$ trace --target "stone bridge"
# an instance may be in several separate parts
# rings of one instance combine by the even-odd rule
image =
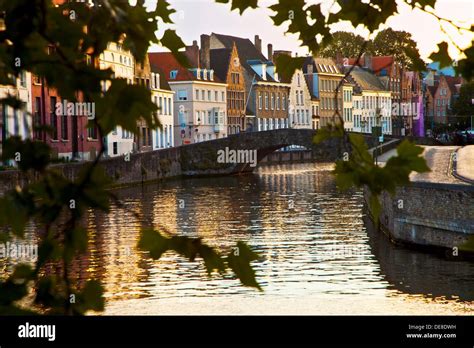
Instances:
[[[330,139],[317,145],[313,144],[313,137],[317,132],[309,129],[279,129],[268,131],[241,133],[224,138],[171,148],[142,153],[132,154],[128,159],[124,156],[104,159],[101,163],[107,173],[119,185],[123,185],[180,176],[198,176],[235,174],[249,172],[255,169],[254,165],[248,161],[244,163],[234,163],[227,161],[218,161],[219,151],[233,150],[241,154],[245,153],[255,155],[257,163],[274,151],[292,145],[302,146],[311,151],[313,162],[329,162],[334,161],[341,156],[342,151],[339,139]],[[18,171],[0,172],[0,193],[17,185],[22,186],[26,181]],[[62,171],[66,177],[72,179],[77,177],[84,163],[71,163],[67,164],[54,165],[57,169]],[[370,135],[366,135],[366,140],[370,148],[374,140]]]

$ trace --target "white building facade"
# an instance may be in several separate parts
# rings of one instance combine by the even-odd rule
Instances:
[[[0,155],[2,150],[4,140],[14,136],[18,136],[22,139],[32,138],[33,128],[32,118],[27,111],[32,109],[31,90],[31,74],[28,72],[21,72],[19,77],[16,80],[16,86],[0,86],[0,99],[9,96],[13,96],[24,102],[24,107],[21,109],[15,109],[10,106],[0,103]]]
[[[226,114],[227,106],[227,97],[226,92],[227,84],[214,81],[214,74],[212,70],[202,69],[194,69],[192,72],[195,79],[187,81],[179,81],[167,80],[174,94],[174,111],[175,115],[174,134],[176,146],[223,138],[227,136],[227,118]]]
[[[289,104],[288,123],[291,128],[302,129],[312,129],[312,105],[311,96],[302,69],[297,69],[292,77],[289,98]]]
[[[20,110],[16,110],[10,106],[0,104],[0,122],[2,129],[0,136],[6,135],[6,138],[13,136],[18,136],[23,139],[32,138],[32,120],[30,115],[28,115],[28,110],[31,110],[32,106],[31,93],[31,73],[27,72],[22,72],[18,78],[16,78],[16,86],[0,86],[0,98],[4,98],[10,95],[16,97],[24,103],[24,107]]]
[[[344,83],[342,88],[343,98],[343,109],[342,107],[343,115],[342,113],[344,124],[344,129],[347,131],[353,131],[354,127],[353,108],[353,89],[352,85],[345,83]]]
[[[100,68],[105,70],[109,68],[113,70],[115,78],[121,78],[126,79],[129,84],[133,84],[134,78],[134,66],[135,64],[133,55],[122,47],[122,45],[115,43],[109,43],[108,47],[100,56],[99,62]],[[104,143],[106,147],[106,151],[105,156],[110,157],[119,156],[133,152],[134,144],[134,134],[130,131],[123,129],[118,125],[112,132],[105,137]],[[103,86],[104,92],[110,87],[108,83]]]
[[[158,108],[157,114],[162,128],[152,129],[152,146],[153,150],[161,149],[175,146],[175,138],[173,128],[175,123],[174,116],[174,106],[173,99],[175,93],[170,89],[168,84],[159,71],[155,70],[152,65],[151,82],[151,87],[152,99]]]

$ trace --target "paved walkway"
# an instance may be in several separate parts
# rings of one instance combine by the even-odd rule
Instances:
[[[456,174],[461,177],[474,182],[474,145],[471,145],[460,148],[457,153],[457,157]]]
[[[431,168],[431,172],[425,173],[419,173],[413,172],[410,176],[411,181],[424,182],[431,182],[455,184],[464,184],[468,185],[468,183],[457,178],[452,175],[452,159],[456,158],[458,161],[458,169],[460,163],[469,162],[466,155],[464,153],[462,159],[458,153],[454,158],[454,152],[460,148],[457,146],[422,146],[424,149],[423,155],[425,158],[429,167]],[[379,157],[379,163],[383,165],[391,157],[396,155],[396,150],[394,149]],[[474,175],[474,165],[472,159],[470,165],[465,165],[470,168],[469,173]]]

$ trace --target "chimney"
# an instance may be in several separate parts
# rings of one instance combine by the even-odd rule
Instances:
[[[262,41],[259,36],[260,35],[255,35],[255,39],[254,42],[256,49],[260,52],[262,52]]]
[[[368,69],[372,69],[372,58],[370,54],[364,54],[363,59],[363,66]]]
[[[195,39],[192,46],[186,46],[185,51],[185,56],[186,56],[191,67],[195,68],[199,67],[200,62],[199,57],[199,48],[197,44],[197,42]]]
[[[338,51],[336,54],[336,65],[341,66],[343,66],[343,57],[341,51]]]
[[[200,67],[204,69],[210,69],[210,36],[208,35],[202,34],[201,37],[201,44],[200,61],[201,65]]]
[[[267,46],[268,50],[268,60],[272,62],[273,62],[273,45],[269,43]]]

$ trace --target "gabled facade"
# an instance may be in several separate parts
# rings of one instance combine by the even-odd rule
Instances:
[[[288,122],[290,128],[305,129],[312,129],[312,104],[311,95],[302,69],[297,69],[289,82],[290,84],[289,111]]]
[[[101,69],[112,69],[116,78],[124,78],[129,84],[133,84],[135,77],[134,73],[135,61],[133,56],[130,51],[124,49],[122,45],[118,43],[109,43],[107,49],[100,55],[99,62]],[[106,156],[111,157],[123,155],[134,152],[134,134],[130,131],[123,129],[118,125],[111,133],[105,136],[104,143],[106,147]],[[105,92],[110,86],[106,83],[102,88]],[[89,132],[93,135],[94,131],[90,130]]]
[[[186,68],[181,65],[171,53],[149,53],[150,63],[160,68],[170,87],[174,93],[174,121],[175,123],[173,133],[175,145],[183,145],[226,137],[227,135],[227,119],[226,115],[227,103],[226,91],[227,85],[219,80],[212,69],[202,68],[198,67]]]
[[[144,119],[138,119],[137,122],[137,130],[134,136],[134,152],[145,152],[153,150],[152,137],[152,130],[148,126]],[[134,75],[134,83],[142,86],[150,90],[150,92],[152,88],[151,83],[151,69],[149,60],[147,55],[142,63],[135,62]]]
[[[223,48],[210,50],[210,66],[221,81],[227,82],[227,120],[228,134],[238,134],[245,129],[245,116],[247,96],[245,88],[244,71],[238,53],[237,46],[234,44],[231,49]],[[201,40],[207,40],[206,35]]]
[[[391,102],[391,93],[385,89],[377,76],[365,69],[355,66],[347,79],[354,85],[354,94],[360,94],[362,98],[362,113],[360,123],[360,127],[354,127],[359,128],[360,132],[367,133],[372,133],[374,129],[373,127],[381,127],[383,134],[392,135]],[[356,122],[357,126],[360,122]]]
[[[162,127],[152,130],[152,138],[153,150],[161,149],[176,146],[175,143],[174,130],[174,126],[177,121],[174,116],[173,98],[175,93],[171,89],[164,76],[164,74],[158,66],[151,64],[151,87],[152,99],[158,108],[157,115]]]
[[[461,78],[454,77],[450,76],[440,75],[437,86],[433,96],[433,108],[434,122],[446,124],[450,123],[448,117],[450,114],[451,106],[456,98],[459,96],[460,88],[462,82]]]
[[[344,123],[344,129],[348,131],[354,131],[353,104],[353,85],[349,81],[345,80],[342,88],[343,100],[342,115]]]
[[[342,116],[342,93],[338,93],[337,101],[335,98],[335,92],[337,87],[344,75],[336,64],[334,60],[326,58],[307,57],[303,69],[304,73],[311,77],[312,85],[310,89],[312,88],[312,92],[320,101],[320,117],[319,122],[321,127],[322,127],[339,122],[339,119],[335,115],[337,109]]]
[[[307,87],[310,94],[311,100],[311,111],[312,125],[312,129],[319,129],[320,127],[320,101],[318,97],[318,92],[313,88],[314,84],[313,79],[314,78],[313,74],[304,74]]]
[[[281,83],[275,71],[275,67],[272,61],[273,53],[272,45],[268,45],[268,59],[262,53],[261,40],[257,34],[255,38],[254,44],[248,39],[212,33],[209,37],[209,47],[212,49],[220,49],[224,48],[231,49],[236,46],[239,58],[239,61],[242,66],[245,85],[245,91],[247,96],[246,109],[246,131],[260,131],[276,129],[288,127],[288,117],[289,97],[290,83]]]
[[[383,86],[384,89],[390,92],[391,98],[391,104],[398,110],[402,110],[402,89],[404,69],[400,63],[396,61],[394,56],[373,56],[365,53],[357,63],[355,58],[348,58],[344,59],[344,66],[351,66],[357,64],[362,68],[369,70],[378,77]],[[393,128],[393,135],[400,136],[410,135],[412,131],[412,117],[405,117],[402,115],[394,114],[392,118]]]

